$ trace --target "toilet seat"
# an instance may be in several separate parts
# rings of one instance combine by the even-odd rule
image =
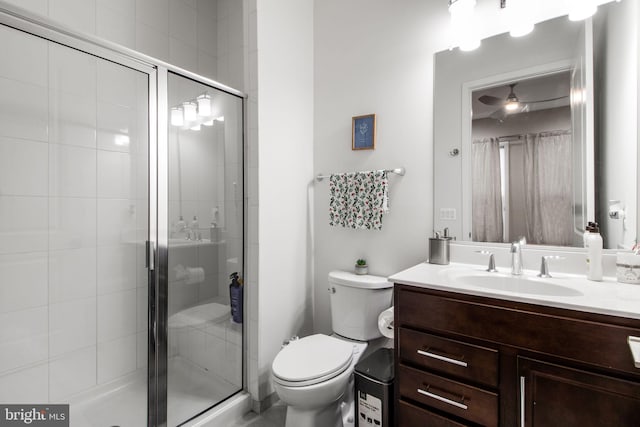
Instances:
[[[336,338],[321,334],[314,334],[292,342],[281,350],[275,358],[272,365],[272,372],[275,381],[284,386],[291,387],[301,387],[320,383],[335,377],[345,371],[351,364],[353,357],[353,344]]]

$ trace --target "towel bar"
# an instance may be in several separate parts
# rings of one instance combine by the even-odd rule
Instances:
[[[386,172],[393,173],[402,176],[406,175],[405,174],[405,170],[404,166],[399,168],[391,169],[385,169]],[[317,181],[321,181],[326,178],[328,178],[332,175],[325,175],[319,174],[315,177]]]

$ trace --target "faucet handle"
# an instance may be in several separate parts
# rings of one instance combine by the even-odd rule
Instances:
[[[536,276],[543,278],[550,278],[552,277],[549,272],[548,265],[548,260],[557,260],[564,259],[564,257],[553,255],[547,255],[541,257],[541,262],[540,273]]]
[[[498,272],[498,271],[495,266],[495,258],[493,253],[489,251],[483,250],[478,250],[480,251],[476,251],[476,253],[485,254],[485,255],[489,255],[489,261],[488,266],[486,270],[488,272]]]

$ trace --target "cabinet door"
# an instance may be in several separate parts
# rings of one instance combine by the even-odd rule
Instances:
[[[640,419],[640,384],[615,378],[520,357],[517,362],[520,376],[520,411],[521,427],[542,427],[553,426],[574,427],[591,427],[613,426],[618,427],[637,426]]]

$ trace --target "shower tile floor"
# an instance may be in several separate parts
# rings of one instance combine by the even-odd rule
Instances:
[[[101,427],[110,426],[133,427],[146,425],[146,410],[147,406],[146,395],[146,371],[138,371],[121,384],[111,384],[108,389],[104,389],[89,396],[83,396],[71,402],[71,427]],[[237,391],[239,387],[220,378],[207,375],[203,370],[192,365],[178,356],[169,360],[168,370],[169,374],[168,383],[168,426],[174,426],[185,421],[210,407],[214,403],[223,399]]]

